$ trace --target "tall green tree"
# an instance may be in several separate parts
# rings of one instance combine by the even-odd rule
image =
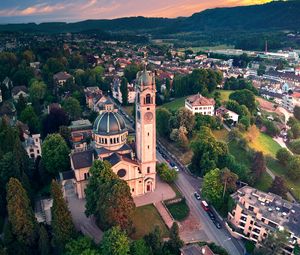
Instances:
[[[49,236],[47,231],[43,224],[39,228],[39,235],[38,246],[39,254],[42,255],[49,255],[50,253],[50,245]]]
[[[120,179],[111,169],[109,162],[98,161],[94,161],[94,163],[90,170],[91,175],[89,182],[85,191],[86,195],[86,213],[88,216],[93,214],[103,229],[107,229],[113,226],[120,226],[122,230],[132,231],[132,216],[135,209],[135,205],[129,187],[125,181]]]
[[[170,133],[169,125],[169,121],[171,116],[171,113],[165,108],[158,108],[156,112],[156,128],[159,135],[163,137],[168,137]]]
[[[230,100],[234,100],[240,104],[240,105],[244,105],[248,108],[250,112],[253,112],[255,109],[256,108],[255,97],[254,93],[252,91],[246,89],[242,90],[236,91],[231,94],[230,94],[229,98]]]
[[[60,172],[66,171],[70,169],[69,155],[70,151],[70,150],[67,145],[63,138],[58,134],[50,134],[52,135],[48,135],[42,145],[42,152],[43,156],[42,158],[43,164],[45,168],[48,172],[54,176],[55,175]]]
[[[137,73],[137,72],[141,70],[141,69],[137,64],[133,63],[131,64],[126,66],[124,70],[124,76],[130,84],[136,77]]]
[[[165,163],[159,163],[161,164],[157,164],[156,169],[158,174],[162,180],[168,183],[174,183],[178,177],[178,173],[174,170],[169,168],[167,164]]]
[[[300,157],[298,156],[294,157],[289,161],[287,168],[287,174],[290,179],[295,180],[299,180],[300,178]]]
[[[150,255],[151,253],[150,247],[147,244],[144,239],[138,239],[140,240],[136,240],[132,242],[131,241],[130,250],[130,254],[133,255]]]
[[[27,124],[32,134],[33,133],[39,133],[40,129],[40,122],[38,117],[34,110],[34,108],[30,105],[29,105],[21,112],[20,117],[19,119],[23,122]]]
[[[47,88],[46,84],[42,81],[40,81],[35,79],[30,82],[29,92],[30,96],[30,98],[34,101],[39,101],[43,99],[44,99],[46,92]]]
[[[70,98],[65,99],[62,104],[63,109],[68,113],[71,119],[76,120],[80,118],[81,116],[82,110],[80,104],[80,102],[76,99],[72,97],[68,97]]]
[[[222,198],[223,190],[223,185],[221,179],[221,172],[220,170],[216,168],[217,169],[212,170],[205,175],[204,177],[202,189],[202,193],[203,197],[213,204],[213,205],[218,207],[223,202]]]
[[[278,150],[276,154],[276,157],[280,164],[284,165],[282,166],[287,166],[288,163],[292,156],[292,155],[286,148],[282,148]]]
[[[300,120],[300,107],[299,106],[295,106],[294,109],[294,116],[299,122]]]
[[[287,184],[284,178],[280,176],[275,176],[275,179],[274,179],[270,188],[269,191],[273,193],[283,197],[285,198],[288,191],[288,189]]]
[[[72,219],[70,211],[69,211],[60,186],[57,182],[53,180],[51,184],[51,195],[53,199],[53,205],[51,209],[52,219],[51,225],[53,230],[53,241],[56,248],[61,251],[66,243],[75,236],[75,228]]]
[[[266,164],[264,156],[262,152],[256,152],[254,155],[252,163],[252,165],[251,169],[254,177],[256,181],[260,179],[262,175],[266,170]]]
[[[161,231],[159,227],[157,225],[154,229],[154,230],[144,237],[145,240],[149,247],[151,248],[152,254],[159,255],[164,255],[162,254],[163,248],[163,243]]]
[[[126,105],[124,106],[128,105],[128,82],[126,78],[124,76],[121,81],[120,90],[120,91],[122,95],[122,105]]]
[[[113,255],[111,254],[118,255],[128,255],[130,250],[129,240],[125,232],[120,229],[120,227],[116,226],[117,227],[113,227],[104,233],[103,239],[101,245],[101,254],[104,255]]]
[[[100,255],[100,249],[98,249],[91,239],[85,236],[81,236],[76,239],[69,240],[65,247],[65,250],[64,255]]]
[[[30,205],[30,202],[25,190],[19,180],[15,179],[16,178],[11,178],[7,185],[7,204],[8,218],[12,228],[12,232],[16,237],[19,242],[25,245],[30,246],[34,244],[36,239],[37,233],[37,225],[33,211]]]
[[[165,245],[167,249],[168,250],[169,250],[171,254],[181,254],[180,252],[180,248],[183,246],[184,242],[180,239],[179,232],[179,228],[177,223],[175,222],[174,222],[170,230],[170,239]]]

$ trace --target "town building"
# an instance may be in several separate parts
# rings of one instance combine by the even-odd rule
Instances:
[[[208,115],[213,116],[214,114],[215,99],[207,98],[198,93],[198,94],[193,95],[186,98],[185,103],[185,108],[191,111],[193,114],[194,115],[197,113],[204,115]]]
[[[216,116],[217,116],[223,120],[231,120],[232,124],[235,125],[237,124],[239,119],[239,115],[236,113],[232,111],[227,109],[223,106],[219,107],[216,111]]]
[[[300,245],[300,230],[299,226],[300,218],[300,204],[296,203],[292,203],[275,194],[262,192],[254,188],[248,186],[244,186],[231,196],[235,203],[234,209],[228,213],[229,228],[234,237],[241,238],[253,241],[259,245],[268,235],[268,234],[278,230],[281,231],[286,230],[289,234],[289,238],[284,249],[284,254],[292,254],[294,246],[298,243]]]
[[[64,187],[68,187],[73,186],[75,192],[80,199],[85,197],[84,191],[90,177],[89,170],[95,159],[108,161],[111,165],[112,171],[117,174],[120,178],[126,181],[130,188],[133,197],[139,196],[149,192],[154,191],[156,184],[156,136],[155,99],[156,87],[154,74],[145,70],[137,73],[136,98],[136,132],[135,143],[128,143],[128,130],[123,118],[114,107],[114,103],[108,102],[105,105],[105,109],[96,119],[93,125],[91,146],[81,150],[75,150],[71,153],[70,158],[72,171],[61,173],[60,178]]]
[[[62,86],[66,83],[68,79],[74,79],[73,76],[66,72],[59,72],[53,75],[53,79],[56,84],[60,86]]]
[[[25,132],[24,135],[24,139],[25,141],[23,143],[24,148],[26,151],[29,157],[33,159],[36,159],[42,155],[41,144],[40,134],[33,134],[31,135]]]
[[[292,95],[286,94],[287,95],[283,95],[282,100],[282,107],[289,111],[289,112],[293,112],[294,108],[294,103]]]
[[[25,98],[29,97],[28,90],[26,86],[15,86],[17,87],[13,87],[11,92],[12,94],[13,99],[17,102],[21,96],[25,99]]]
[[[92,110],[97,111],[96,109],[98,105],[102,102],[104,96],[102,90],[99,89],[99,87],[88,87],[84,89],[86,102],[87,106]]]
[[[180,249],[181,255],[215,255],[215,253],[210,249],[208,245],[205,245],[201,247],[196,243],[194,244],[192,244],[184,246]]]
[[[112,86],[112,93],[113,97],[117,100],[122,104],[123,102],[121,88],[121,84],[120,79],[114,79]],[[135,102],[136,92],[133,84],[128,83],[127,85],[128,93],[127,99],[129,104],[131,104]]]

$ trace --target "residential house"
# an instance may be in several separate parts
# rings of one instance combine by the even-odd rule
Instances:
[[[74,79],[74,77],[68,73],[66,72],[59,72],[53,75],[53,79],[56,84],[60,86],[62,86],[66,83],[68,79]]]
[[[185,103],[185,108],[189,110],[195,115],[196,113],[200,113],[200,114],[213,116],[214,114],[215,99],[207,98],[198,93],[198,94],[193,95],[186,98]]]
[[[216,116],[217,116],[222,120],[231,120],[233,125],[234,125],[238,123],[239,115],[236,113],[227,109],[223,106],[219,107],[216,111]]]
[[[181,253],[179,254],[184,255],[215,255],[215,253],[210,249],[208,245],[205,245],[201,247],[196,243],[195,244],[191,244],[183,246],[180,250]]]
[[[41,143],[40,134],[35,134],[29,135],[31,134],[24,133],[24,137],[25,141],[23,143],[24,148],[26,151],[29,157],[33,159],[36,159],[42,155],[41,147]]]
[[[12,98],[13,96],[14,101],[18,101],[21,95],[23,98],[27,98],[29,97],[28,90],[26,86],[15,86],[17,87],[13,87],[11,92],[12,94]]]

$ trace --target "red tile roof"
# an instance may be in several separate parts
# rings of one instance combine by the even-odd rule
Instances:
[[[213,99],[204,97],[200,94],[196,94],[191,96],[186,99],[192,106],[208,106],[215,105],[215,100]]]

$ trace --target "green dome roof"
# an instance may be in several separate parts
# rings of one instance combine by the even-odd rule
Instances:
[[[125,122],[122,116],[116,112],[104,112],[97,117],[94,123],[93,129],[93,133],[101,135],[114,134],[122,133],[127,130],[126,127]]]

